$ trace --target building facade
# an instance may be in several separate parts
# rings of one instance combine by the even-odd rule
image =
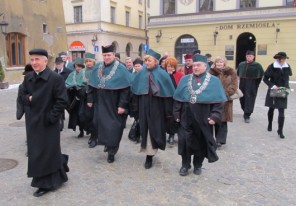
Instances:
[[[155,0],[151,2],[150,17],[147,27],[149,31],[149,46],[162,54],[166,52],[176,57],[181,64],[185,53],[200,49],[202,54],[209,53],[214,57],[224,55],[228,60],[228,65],[234,68],[245,59],[245,54],[247,50],[254,50],[256,53],[256,61],[260,62],[265,68],[272,63],[274,54],[280,51],[285,51],[290,58],[288,61],[292,68],[294,73],[292,79],[296,80],[296,52],[295,48],[296,44],[296,26],[296,13],[295,0],[195,0]]]
[[[83,57],[85,52],[90,52],[96,54],[96,58],[98,61],[102,60],[101,47],[112,44],[115,46],[116,52],[120,54],[122,62],[127,57],[133,57],[142,56],[147,42],[147,35],[146,24],[150,6],[150,0],[95,0],[91,1],[85,0],[63,0],[66,26],[68,41],[68,50],[73,62],[76,57]]]
[[[29,57],[28,52],[33,48],[43,48],[49,51],[49,65],[51,66],[55,56],[61,51],[67,49],[67,41],[62,3],[60,0],[13,0],[15,1],[7,0],[0,0],[0,22],[3,26],[7,22],[6,31],[0,33],[0,60],[5,70],[5,81],[12,83],[20,83],[23,79],[22,73],[25,65],[29,62]]]

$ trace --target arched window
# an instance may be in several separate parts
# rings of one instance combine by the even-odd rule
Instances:
[[[131,43],[128,43],[126,46],[126,55],[127,57],[131,57],[132,46]]]
[[[25,35],[24,35],[20,33],[9,33],[6,38],[7,42],[7,48],[8,62],[8,66],[12,66],[25,65]]]

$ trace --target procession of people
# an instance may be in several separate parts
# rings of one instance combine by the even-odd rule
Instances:
[[[66,172],[70,171],[67,165],[69,157],[61,152],[60,141],[60,134],[64,127],[65,111],[69,114],[68,129],[75,131],[78,125],[79,130],[78,139],[89,135],[88,147],[92,148],[102,145],[107,155],[107,162],[111,164],[116,160],[115,156],[119,149],[124,129],[130,130],[128,139],[139,144],[140,149],[146,156],[144,163],[144,168],[149,169],[153,167],[153,158],[157,153],[158,149],[163,150],[167,149],[167,142],[172,147],[177,143],[178,153],[181,157],[181,164],[178,175],[188,176],[192,161],[194,175],[201,175],[203,162],[206,158],[210,164],[219,160],[216,150],[226,143],[228,132],[227,122],[233,122],[233,99],[229,98],[240,88],[244,96],[239,99],[243,112],[243,118],[246,123],[250,123],[250,117],[254,109],[258,87],[262,79],[268,85],[269,89],[267,93],[265,106],[269,107],[268,114],[268,131],[272,131],[272,124],[274,109],[279,109],[278,126],[277,132],[280,138],[285,138],[283,133],[284,117],[284,111],[287,107],[287,98],[270,96],[271,90],[278,90],[283,87],[288,94],[289,86],[289,76],[293,75],[290,66],[285,60],[289,58],[285,52],[279,52],[274,56],[275,62],[269,66],[265,72],[260,64],[254,61],[255,51],[246,51],[246,61],[239,64],[238,69],[228,67],[226,57],[219,56],[212,60],[211,54],[202,55],[198,49],[184,55],[185,66],[180,65],[175,57],[166,53],[162,57],[156,50],[148,49],[145,56],[136,58],[126,57],[125,63],[119,61],[120,55],[116,54],[115,45],[106,45],[102,47],[103,61],[97,62],[94,54],[89,52],[85,53],[84,58],[77,57],[72,64],[65,56],[66,52],[61,52],[55,60],[55,68],[51,69],[47,66],[48,60],[48,52],[43,49],[33,49],[29,52],[31,71],[25,73],[24,81],[21,85],[17,101],[18,108],[17,118],[21,119],[23,114],[25,114],[28,149],[28,176],[33,178],[31,186],[38,188],[33,196],[40,197],[49,191],[58,189],[68,178]],[[135,119],[131,128],[127,127],[126,123],[128,116]]]

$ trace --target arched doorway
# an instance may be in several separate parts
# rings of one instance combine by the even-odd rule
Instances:
[[[126,57],[131,57],[132,45],[133,44],[129,43],[126,45]]]
[[[114,48],[114,52],[116,53],[119,49],[119,47],[118,42],[114,41],[113,40],[112,44]]]
[[[183,58],[185,54],[191,52],[192,54],[194,50],[198,49],[198,45],[196,40],[192,35],[186,34],[181,36],[177,39],[177,40],[175,44],[175,56],[179,63],[179,64],[183,64],[184,63],[183,60],[185,58]]]
[[[255,52],[256,54],[256,40],[255,36],[251,33],[247,32],[240,34],[237,39],[236,48],[236,69],[240,62],[245,61],[245,57],[246,51],[251,50]]]

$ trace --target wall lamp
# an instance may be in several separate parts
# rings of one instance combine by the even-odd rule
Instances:
[[[93,46],[95,46],[96,43],[98,39],[97,40],[97,36],[96,32],[93,36],[93,38],[91,40]]]
[[[159,30],[158,31],[155,37],[156,37],[156,41],[159,42],[161,37],[162,37],[162,32],[163,31]]]
[[[278,36],[279,31],[280,33],[280,28],[277,27],[276,30],[276,42],[277,44]]]
[[[213,33],[214,39],[214,45],[216,45],[216,40],[218,35],[218,31],[215,30]]]
[[[7,32],[7,28],[9,24],[7,24],[9,23],[4,20],[4,16],[3,15],[3,19],[0,23],[1,30],[2,34],[6,35],[7,34],[6,30]]]

